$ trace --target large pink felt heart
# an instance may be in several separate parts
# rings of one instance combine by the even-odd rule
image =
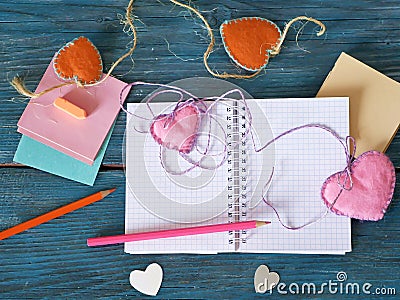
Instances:
[[[191,103],[183,105],[170,114],[164,114],[157,116],[151,125],[150,131],[155,141],[169,149],[173,149],[185,153],[189,153],[192,149],[196,141],[197,137],[200,120],[200,115],[198,107]]]
[[[344,183],[346,174],[341,172],[331,175],[324,183],[321,192],[322,197],[327,207],[331,207],[333,201],[338,197],[336,202],[331,209],[338,215],[344,215],[355,219],[375,221],[382,219],[393,196],[396,178],[394,165],[387,156],[377,151],[369,151],[362,154],[352,163],[351,170],[352,170],[351,177],[353,182],[353,186],[350,190],[342,189],[337,181]],[[347,180],[346,187],[349,187],[349,180]]]

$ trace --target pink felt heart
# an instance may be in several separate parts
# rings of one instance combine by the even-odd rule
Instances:
[[[338,197],[336,202],[331,209],[338,215],[344,215],[355,219],[375,221],[382,219],[393,196],[396,178],[394,165],[387,156],[377,151],[369,151],[362,154],[352,163],[351,170],[351,176],[353,184],[351,190],[342,189],[338,182],[344,184],[346,173],[341,172],[331,175],[324,183],[321,192],[322,197],[326,206],[331,207],[332,203]],[[350,183],[348,179],[344,187],[350,187]]]
[[[164,114],[157,116],[151,125],[150,131],[155,141],[169,149],[173,149],[185,153],[189,153],[192,149],[196,141],[200,120],[200,115],[198,107],[191,103],[183,105],[169,114]]]

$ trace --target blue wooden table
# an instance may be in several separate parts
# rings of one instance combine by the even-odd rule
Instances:
[[[123,233],[124,217],[125,179],[122,164],[122,148],[125,120],[124,114],[120,114],[95,185],[90,187],[13,163],[13,158],[20,136],[16,130],[18,120],[26,104],[8,83],[16,74],[25,75],[28,88],[35,89],[53,53],[65,43],[80,35],[88,36],[101,51],[106,68],[125,51],[131,38],[122,32],[119,14],[123,14],[128,1],[36,0],[7,1],[0,0],[0,179],[0,231],[94,192],[116,186],[118,190],[104,200],[0,242],[0,299],[42,298],[116,298],[145,297],[129,286],[129,273],[135,269],[143,269],[152,262],[158,262],[164,269],[164,280],[157,298],[228,299],[242,299],[272,297],[255,293],[253,285],[254,272],[260,264],[266,264],[274,271],[278,272],[285,283],[314,283],[318,285],[335,280],[338,272],[347,272],[348,282],[372,284],[371,292],[388,291],[392,287],[400,294],[400,202],[400,189],[396,187],[394,199],[384,219],[380,223],[352,221],[352,239],[353,251],[343,256],[319,255],[245,254],[201,255],[132,255],[124,254],[122,245],[91,249],[86,246],[86,237]],[[308,24],[299,38],[299,45],[312,53],[305,52],[296,45],[296,30],[290,31],[280,55],[272,59],[264,74],[252,80],[231,80],[258,98],[289,97],[314,97],[341,51],[345,51],[395,80],[400,81],[400,3],[396,0],[304,1],[210,1],[198,0],[191,3],[201,10],[216,33],[224,20],[245,16],[260,16],[274,21],[282,28],[287,21],[299,15],[307,15],[323,21],[327,27],[327,34],[320,38],[315,37],[315,25]],[[150,82],[165,83],[192,76],[209,76],[202,63],[202,55],[208,44],[207,34],[200,20],[165,0],[157,1],[136,1],[134,9],[138,31],[138,46],[131,60],[124,61],[114,72],[127,82],[142,80]],[[221,40],[217,38],[217,48],[210,58],[210,65],[217,70],[234,72],[237,68],[229,61],[221,46]],[[397,134],[387,152],[396,167],[397,180],[400,181],[400,135]],[[138,102],[145,96],[145,92],[134,92],[129,97],[128,102]],[[329,293],[326,289],[324,295],[310,295],[316,298],[339,298],[339,293]],[[299,297],[289,292],[285,297]],[[388,299],[394,296],[381,296]]]

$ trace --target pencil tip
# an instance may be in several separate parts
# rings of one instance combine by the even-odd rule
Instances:
[[[107,196],[116,190],[116,188],[111,189],[102,191],[101,192],[101,193],[103,197],[103,198]]]
[[[270,224],[272,222],[266,221],[256,221],[256,227],[258,227]]]

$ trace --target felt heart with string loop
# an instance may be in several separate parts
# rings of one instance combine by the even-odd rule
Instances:
[[[221,25],[220,30],[224,46],[226,51],[233,61],[241,67],[249,71],[256,71],[264,68],[267,64],[272,51],[278,46],[281,38],[281,32],[277,25],[270,21],[269,20],[257,17],[248,17],[226,21]]]
[[[186,103],[175,108],[174,111],[169,114],[162,114],[157,116],[152,123],[150,127],[150,132],[155,141],[161,145],[169,149],[173,149],[183,153],[189,153],[192,149],[197,139],[198,131],[200,123],[200,113],[198,107],[192,103]]]
[[[102,60],[99,52],[92,42],[88,38],[81,36],[68,43],[62,48],[59,50],[54,59],[53,66],[56,73],[62,80],[76,80],[83,84],[91,84],[100,80],[103,71]]]
[[[322,199],[329,208],[337,214],[346,216],[357,219],[364,220],[377,221],[383,218],[385,212],[392,199],[394,191],[396,178],[394,165],[387,156],[382,153],[375,151],[369,151],[360,155],[351,165],[350,177],[346,172],[340,172],[332,175],[325,181],[321,190]]]

